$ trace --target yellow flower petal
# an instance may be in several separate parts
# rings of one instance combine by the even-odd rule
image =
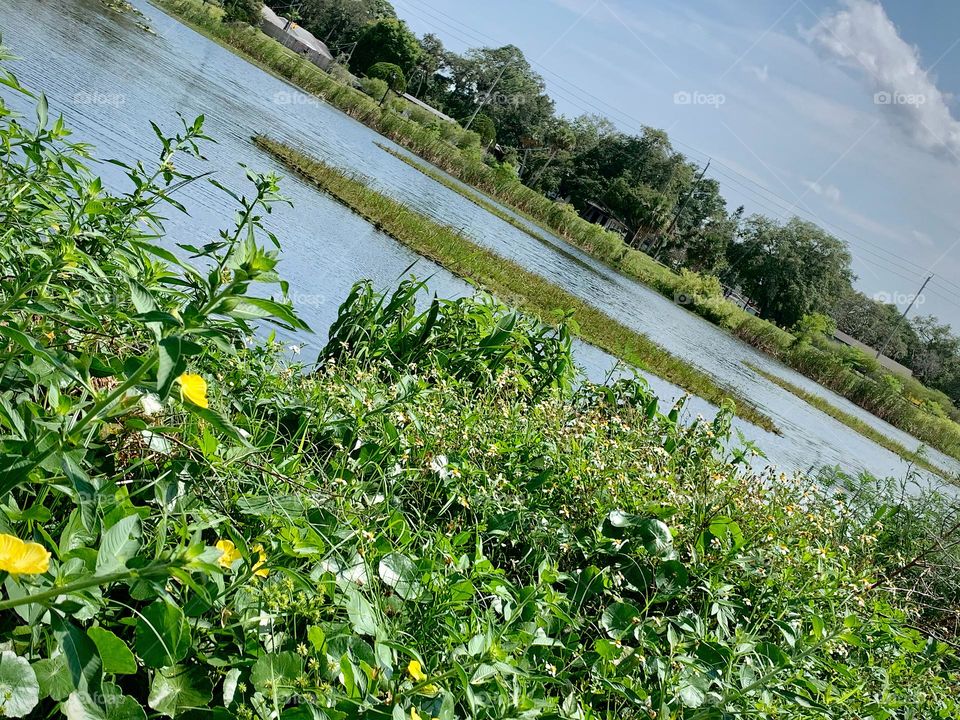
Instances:
[[[412,679],[417,682],[422,682],[427,679],[427,675],[423,671],[420,662],[416,660],[411,660],[408,665],[408,672]]]
[[[421,716],[415,707],[411,707],[410,712],[410,716],[411,720],[422,720]]]
[[[254,576],[263,578],[268,576],[269,570],[264,566],[267,560],[267,556],[262,544],[256,544],[252,550],[258,554],[258,561],[254,564],[252,569]]]
[[[185,373],[179,376],[178,380],[181,386],[181,397],[198,406],[204,408],[209,408],[207,397],[207,384],[204,378],[199,375],[189,373]]]
[[[221,566],[228,569],[232,566],[234,562],[240,559],[241,555],[232,541],[228,540],[219,540],[215,545],[222,553],[218,561]]]
[[[31,542],[25,542],[14,536],[6,534],[0,534],[0,570],[5,570],[12,575],[31,574],[41,574],[47,572],[51,555],[42,545]]]

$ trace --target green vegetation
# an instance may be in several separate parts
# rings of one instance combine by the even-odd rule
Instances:
[[[572,205],[555,202],[524,184],[508,164],[489,166],[484,160],[480,136],[399,101],[383,107],[362,92],[341,83],[253,27],[221,23],[219,11],[197,0],[154,0],[161,6],[248,58],[318,96],[470,186],[486,194],[603,261],[681,304],[687,309],[734,334],[901,429],[942,452],[960,458],[960,415],[946,394],[924,387],[920,382],[900,380],[861,354],[825,341],[818,346],[795,342],[794,336],[770,322],[756,318],[724,299],[719,280],[686,269],[676,272],[642,252],[628,246],[621,237],[581,218]],[[793,223],[786,227],[756,220],[756,240],[749,247],[763,248],[771,243],[804,245],[818,230],[807,223]],[[664,146],[665,139],[654,133],[643,138],[615,138],[589,157],[634,157],[655,151],[671,158]],[[949,356],[951,346],[941,327],[929,326],[931,339]],[[695,245],[703,255],[711,254],[709,232]],[[952,367],[951,361],[938,356],[928,358],[930,367]],[[555,143],[565,143],[563,131],[552,129]],[[837,283],[822,278],[828,288]]]
[[[634,365],[645,369],[720,407],[735,399],[738,414],[744,419],[776,433],[774,422],[736,392],[719,386],[708,376],[672,355],[641,334],[625,326],[559,286],[476,244],[455,228],[441,225],[401,203],[371,189],[363,181],[291,147],[266,137],[257,136],[256,144],[342,203],[400,242],[458,275],[485,287],[509,304],[524,309],[546,322],[567,321],[579,337]]]
[[[875,443],[898,455],[919,467],[935,474],[948,481],[957,482],[958,478],[929,461],[924,454],[922,447],[915,451],[910,450],[856,417],[841,410],[820,396],[809,392],[776,375],[769,373],[750,363],[744,363],[753,371],[785,390],[795,395],[827,415],[835,419],[866,437]]]
[[[404,73],[413,72],[420,54],[420,49],[416,38],[403,22],[393,18],[384,18],[373,22],[366,26],[358,39],[350,60],[351,68],[358,72],[368,73],[371,67],[379,63],[386,63],[399,66]]]
[[[615,720],[746,718],[949,718],[958,716],[958,566],[949,506],[934,494],[912,502],[882,486],[865,493],[866,480],[826,492],[812,479],[752,474],[745,451],[728,451],[730,413],[684,425],[636,379],[602,387],[574,381],[568,334],[480,298],[416,304],[419,286],[409,281],[386,297],[360,283],[346,300],[317,363],[301,367],[272,340],[248,341],[255,322],[303,329],[274,269],[278,251],[259,244],[270,203],[278,202],[276,178],[251,172],[234,227],[171,252],[157,215],[192,178],[179,174],[179,152],[200,156],[202,117],[171,138],[157,128],[163,151],[155,166],[130,165],[130,192],[113,195],[83,167],[84,159],[40,99],[36,128],[0,107],[0,469],[0,714],[9,717],[138,720],[162,718],[375,720],[555,718]],[[14,77],[2,75],[8,93],[20,91]]]
[[[368,69],[366,73],[368,77],[380,79],[387,83],[388,87],[394,92],[398,94],[403,94],[406,90],[407,82],[402,70],[399,66],[389,63],[381,62],[375,64]]]

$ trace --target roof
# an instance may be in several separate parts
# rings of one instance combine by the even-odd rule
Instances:
[[[435,108],[413,96],[405,92],[402,97],[413,104],[447,122],[455,123],[457,121]]]
[[[870,346],[858,340],[854,337],[839,330],[835,330],[833,334],[834,339],[845,345],[857,348],[873,357],[877,356],[877,349]],[[885,355],[880,354],[876,359],[881,366],[895,374],[907,377],[913,377],[913,371]]]
[[[328,47],[311,33],[298,25],[294,22],[287,28],[287,19],[278,15],[268,6],[264,5],[261,9],[261,15],[264,20],[279,29],[283,30],[297,41],[314,52],[332,61],[334,58]]]

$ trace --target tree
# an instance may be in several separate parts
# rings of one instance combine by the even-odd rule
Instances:
[[[470,128],[475,132],[480,135],[481,142],[486,149],[496,141],[497,133],[496,127],[492,119],[487,114],[479,113]]]
[[[368,77],[373,78],[380,79],[386,82],[389,89],[399,95],[406,92],[407,82],[402,69],[398,66],[394,64],[385,62],[380,62],[371,66],[366,73]]]
[[[850,287],[853,277],[850,267],[851,256],[845,244],[812,223],[795,218],[782,225],[771,219],[755,215],[746,220],[740,239],[730,248],[731,271],[744,291],[760,305],[762,315],[786,327],[792,326],[805,315],[828,310],[840,295]]]
[[[243,22],[252,25],[258,25],[260,21],[261,11],[263,4],[260,0],[226,0],[223,4],[224,14],[224,20],[228,22]]]
[[[441,105],[451,116],[470,119],[479,109],[490,117],[495,124],[500,142],[515,147],[521,147],[521,139],[532,134],[545,122],[553,116],[554,108],[553,102],[545,92],[546,86],[541,76],[534,71],[520,49],[512,45],[499,48],[471,49],[464,57],[447,52],[441,72],[446,79],[446,87]]]
[[[385,0],[281,0],[272,4],[274,8],[281,15],[291,16],[295,12],[300,25],[328,44],[343,45],[355,42],[369,23],[386,18],[396,18],[396,13],[391,4]]]
[[[391,19],[383,19],[370,24],[360,36],[351,58],[351,68],[358,72],[366,73],[372,65],[382,62],[391,63],[400,67],[405,74],[413,71],[420,56],[420,45],[413,34],[402,21]]]

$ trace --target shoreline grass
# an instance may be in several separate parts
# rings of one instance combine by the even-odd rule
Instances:
[[[574,333],[582,339],[642,369],[646,370],[719,407],[726,401],[734,401],[737,416],[771,432],[780,434],[775,422],[738,393],[718,384],[711,378],[637,332],[618,322],[593,306],[551,282],[475,243],[453,228],[441,225],[400,203],[369,188],[363,181],[287,145],[259,134],[252,139],[256,145],[396,240],[461,277],[471,280],[506,302],[534,315],[548,323],[556,322],[558,309],[575,313]]]
[[[808,404],[860,434],[869,440],[896,454],[905,460],[946,480],[955,484],[958,482],[958,477],[928,460],[920,450],[912,451],[900,443],[890,438],[858,418],[838,408],[825,399],[809,392],[776,375],[767,372],[752,363],[744,362],[744,365],[765,379],[808,403]]]

